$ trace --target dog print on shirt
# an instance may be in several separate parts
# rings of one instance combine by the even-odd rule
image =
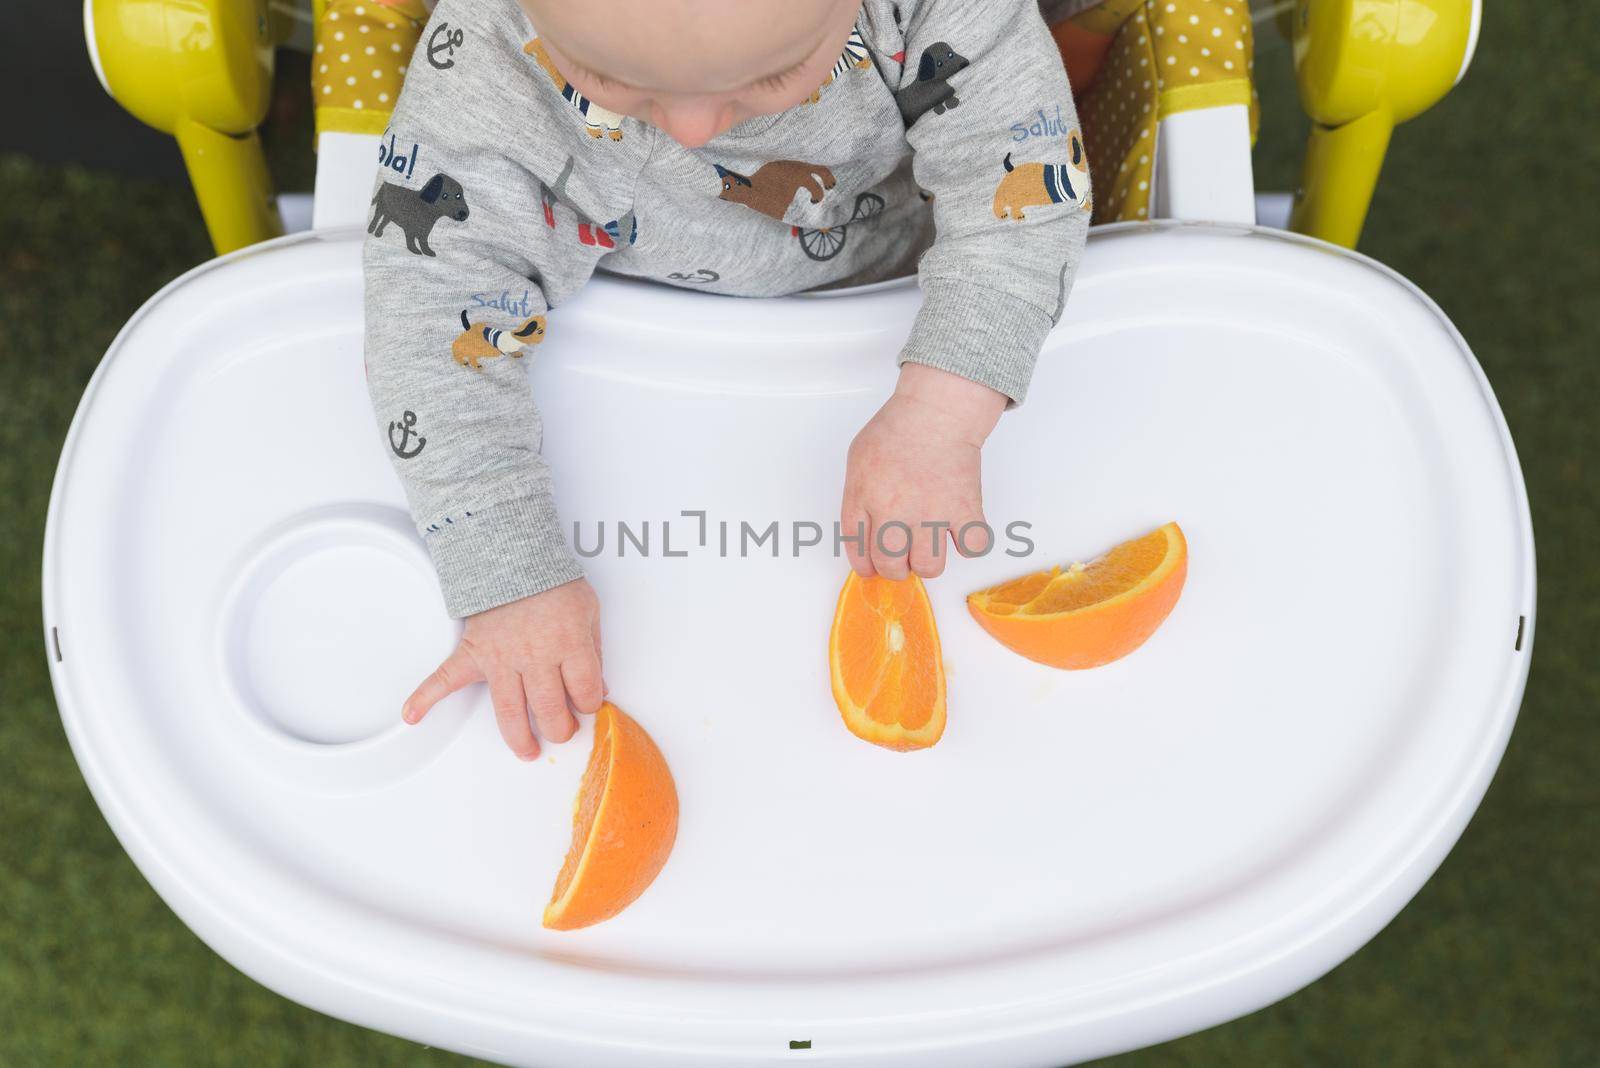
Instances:
[[[905,123],[908,127],[929,111],[940,114],[959,105],[960,101],[948,79],[968,66],[969,61],[957,53],[946,43],[941,41],[924,48],[918,67],[918,74],[915,81],[897,91],[895,97]]]
[[[834,188],[836,180],[831,170],[825,166],[790,160],[778,160],[765,163],[751,175],[747,176],[718,165],[714,165],[721,184],[719,199],[747,206],[778,221],[782,221],[797,192],[804,188],[813,204],[819,204],[828,191]]]
[[[545,333],[545,316],[537,315],[526,320],[513,330],[501,329],[482,324],[473,325],[468,318],[464,308],[460,315],[463,331],[452,343],[452,355],[457,363],[481,371],[481,360],[505,355],[520,359],[524,350],[542,341]]]
[[[997,187],[993,202],[993,213],[997,219],[1024,220],[1024,209],[1072,202],[1086,211],[1092,210],[1087,163],[1080,134],[1075,129],[1070,138],[1070,159],[1068,163],[1048,163],[1034,162],[1013,164],[1008,152],[1002,163],[1006,172]]]
[[[523,51],[532,56],[545,71],[561,95],[584,120],[587,132],[591,138],[599,139],[603,133],[612,141],[622,140],[622,116],[602,107],[582,95],[565,78],[551,60],[540,39],[535,38],[525,43]]]
[[[461,184],[447,175],[440,173],[434,175],[420,191],[385,181],[371,199],[374,212],[367,228],[368,233],[380,238],[391,221],[397,223],[405,235],[407,250],[415,254],[435,256],[428,239],[436,223],[445,217],[461,223],[469,217],[469,211]]]

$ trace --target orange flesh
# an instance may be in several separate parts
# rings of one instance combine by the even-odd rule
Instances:
[[[584,855],[609,777],[612,752],[609,717],[599,716],[596,721],[595,737],[578,796],[575,800],[572,842],[556,881],[551,901],[558,901],[564,897]]]
[[[836,702],[848,727],[861,738],[893,748],[922,748],[933,744],[942,732],[944,717],[944,682],[939,640],[926,594],[918,578],[896,581],[881,578],[861,579],[852,572],[842,589],[829,645]]]
[[[566,930],[589,926],[618,914],[647,889],[666,862],[674,844],[678,821],[678,799],[670,770],[653,740],[638,723],[608,702],[597,712],[594,745],[574,807],[572,841],[542,920],[546,928]]]
[[[1073,611],[1104,602],[1137,586],[1155,571],[1168,556],[1168,537],[1163,527],[1142,537],[1122,543],[1105,554],[1086,563],[1054,568],[1022,578],[976,595],[984,598],[985,607],[996,613],[1040,616]]]
[[[1023,656],[1055,667],[1077,669],[1097,666],[1125,656],[1147,640],[1175,606],[1187,575],[1187,543],[1177,523],[1170,523],[1146,535],[1121,544],[1087,563],[1048,569],[969,595],[969,609],[976,620],[1004,645]]]

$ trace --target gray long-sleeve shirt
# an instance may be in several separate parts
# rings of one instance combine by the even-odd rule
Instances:
[[[556,516],[526,364],[546,330],[560,330],[559,305],[597,269],[713,292],[761,297],[918,274],[924,303],[899,357],[957,373],[1022,402],[1043,338],[1061,315],[1089,224],[1089,174],[1062,61],[1033,0],[867,0],[832,75],[811,99],[779,114],[746,120],[697,149],[687,149],[651,125],[606,111],[577,92],[550,62],[516,0],[441,0],[419,43],[383,142],[364,254],[367,381],[377,421],[440,579],[448,613],[458,618],[543,591],[582,574]],[[396,438],[391,423],[419,430]]]

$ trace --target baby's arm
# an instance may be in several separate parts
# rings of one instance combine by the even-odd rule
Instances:
[[[454,68],[432,69],[418,55],[387,131],[364,249],[367,381],[378,427],[436,570],[449,616],[467,619],[461,645],[405,702],[404,718],[415,723],[441,698],[473,681],[487,681],[505,742],[525,760],[538,754],[528,710],[546,739],[564,741],[576,727],[567,705],[593,712],[603,696],[599,657],[598,606],[560,529],[541,446],[541,422],[529,391],[528,368],[545,336],[546,312],[589,279],[600,253],[579,242],[570,209],[560,208],[567,233],[555,234],[540,207],[547,190],[531,170],[542,167],[554,182],[563,162],[522,159],[521,151],[551,141],[535,128],[536,92],[549,90],[523,74],[516,45],[495,51],[492,27],[473,24],[472,4],[444,1],[435,16],[465,30],[469,46],[457,49]]]
[[[1023,401],[1042,342],[1062,314],[1090,221],[1088,175],[1072,97],[1060,56],[1038,12],[1037,0],[991,0],[982,4],[943,0],[901,4],[905,68],[897,95],[907,127],[917,182],[932,195],[937,237],[918,265],[924,303],[899,358],[902,372],[895,393],[851,446],[842,513],[846,533],[865,527],[867,553],[851,544],[851,563],[860,573],[904,577],[908,569],[929,578],[944,570],[944,528],[954,541],[962,526],[982,521],[979,450],[1003,410]],[[897,554],[903,539],[898,529],[887,532],[880,547],[877,527],[898,519],[915,533],[909,555]],[[1016,141],[1013,123],[1030,126],[1042,109],[1053,132]],[[974,527],[963,545],[974,552],[986,548],[981,529]]]

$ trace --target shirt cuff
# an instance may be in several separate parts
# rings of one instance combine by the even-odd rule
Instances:
[[[898,363],[914,362],[938,368],[990,387],[1007,396],[1009,409],[1024,401],[1037,357],[1052,326],[1051,318],[1034,304],[989,287],[953,279],[937,278],[922,281],[923,303]]]
[[[549,589],[582,576],[582,570],[564,539],[551,496],[547,494],[509,500],[436,520],[423,534],[436,570],[449,617],[463,618]]]

